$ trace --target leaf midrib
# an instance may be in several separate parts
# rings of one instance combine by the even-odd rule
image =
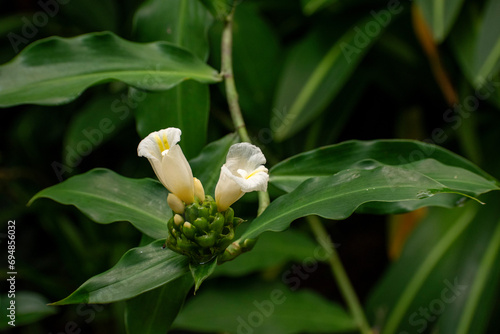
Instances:
[[[336,198],[362,192],[365,192],[367,188],[374,188],[372,187],[363,187],[363,189],[347,192],[340,194],[335,194],[326,198],[324,197],[318,200],[314,201],[310,201],[300,206],[295,206],[293,211],[289,211],[281,214],[277,216],[276,215],[264,225],[261,225],[253,231],[252,230],[248,231],[248,229],[240,238],[240,240],[243,240],[253,233],[262,229],[261,226],[267,226],[271,223],[282,218],[292,212],[297,212],[308,206],[315,205],[324,201],[330,201]],[[370,202],[396,202],[410,200],[416,200],[416,198],[411,199],[381,200],[370,200],[361,202],[359,205],[355,206],[351,212],[353,212],[361,205]],[[390,185],[385,185],[387,186],[376,187],[375,190],[384,190],[388,188],[416,188],[416,186]],[[439,193],[446,193],[445,186],[434,180],[430,179],[435,182],[443,188],[437,193],[431,195],[433,196]],[[260,218],[258,217],[253,221],[252,226],[256,226],[256,222]]]
[[[133,207],[123,205],[124,201],[114,201],[107,197],[101,197],[95,194],[90,193],[72,189],[68,190],[66,189],[62,191],[58,189],[58,192],[64,192],[75,195],[83,195],[82,197],[94,198],[108,203],[117,204],[120,206],[130,209],[143,215],[147,217],[151,217],[156,221],[161,222],[162,225],[165,222],[159,218],[159,217],[149,213],[150,212],[138,210],[136,206],[131,206]],[[46,195],[42,193],[31,200],[30,203],[37,199],[42,197],[52,199],[56,201],[65,205],[72,205],[76,207],[82,206],[83,205],[69,202],[65,202],[64,200],[52,198],[50,195]],[[135,225],[133,221],[125,219],[124,220],[134,224]],[[108,223],[114,222],[119,220],[112,220]],[[101,215],[100,212],[96,214]]]

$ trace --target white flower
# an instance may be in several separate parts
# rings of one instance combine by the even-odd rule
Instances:
[[[269,178],[268,171],[263,165],[266,161],[265,157],[259,148],[248,143],[239,143],[231,146],[227,155],[226,162],[221,169],[220,177],[215,190],[215,198],[219,212],[225,211],[235,202],[247,192],[256,191],[266,191]]]
[[[155,173],[162,184],[172,193],[187,204],[194,203],[194,182],[191,168],[180,147],[177,143],[180,142],[181,130],[176,128],[169,128],[153,132],[141,141],[137,151],[139,156],[148,158]]]

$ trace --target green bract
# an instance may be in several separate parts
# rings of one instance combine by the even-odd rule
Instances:
[[[183,215],[175,214],[168,222],[168,236],[166,244],[169,248],[181,254],[188,256],[192,263],[202,264],[211,261],[225,250],[231,243],[235,235],[234,230],[243,220],[234,216],[234,210],[230,208],[223,212],[218,212],[216,203],[211,196],[206,196],[202,203],[194,203],[187,205]]]

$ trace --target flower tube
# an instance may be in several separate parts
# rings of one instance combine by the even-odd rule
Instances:
[[[269,178],[268,171],[264,166],[266,159],[262,152],[258,147],[248,143],[239,143],[231,146],[226,158],[226,163],[222,166],[219,179],[215,191],[215,198],[219,212],[226,210],[247,192],[256,191],[266,191]]]
[[[147,158],[160,182],[173,194],[187,204],[194,203],[194,181],[190,165],[184,155],[181,148],[177,143],[180,142],[181,130],[173,127],[150,133],[147,137],[142,140],[139,145],[137,151],[139,156]]]

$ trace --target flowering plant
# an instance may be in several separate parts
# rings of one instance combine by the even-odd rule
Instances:
[[[13,59],[0,66],[0,107],[5,107],[0,174],[5,203],[2,207],[7,229],[0,237],[7,250],[9,291],[0,301],[7,314],[0,323],[0,329],[27,326],[18,332],[43,332],[156,334],[170,331],[250,334],[343,333],[487,333],[499,331],[494,311],[500,309],[500,249],[498,149],[500,46],[499,0],[396,2],[315,0],[287,1],[182,0],[42,0],[6,2],[0,27],[2,55]],[[77,31],[81,36],[42,38],[48,32],[63,36]],[[64,208],[41,198],[69,206]],[[357,140],[385,137],[394,139]]]

